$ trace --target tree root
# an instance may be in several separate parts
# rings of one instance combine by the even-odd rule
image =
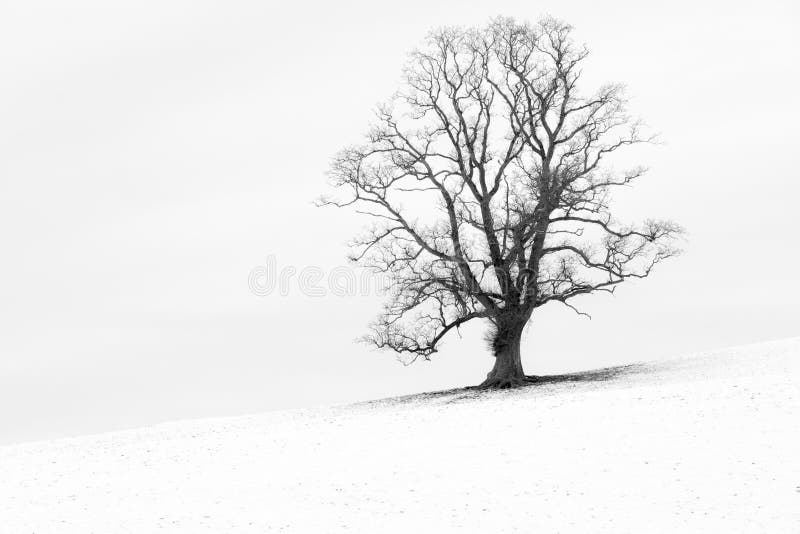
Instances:
[[[526,377],[486,377],[488,378],[477,387],[480,389],[510,389],[520,387],[528,384]]]
[[[534,383],[538,383],[542,381],[542,377],[534,375],[524,375],[526,376],[512,377],[489,377],[483,382],[476,387],[479,389],[511,389],[526,386]]]

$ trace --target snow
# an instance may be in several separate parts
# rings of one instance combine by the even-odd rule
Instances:
[[[337,407],[276,412],[244,417],[171,423],[141,429],[0,448],[0,531],[5,533],[228,532],[439,532],[799,532],[800,524],[800,342],[797,338],[664,360],[584,377],[596,380],[562,380],[513,391],[483,392],[464,390]]]

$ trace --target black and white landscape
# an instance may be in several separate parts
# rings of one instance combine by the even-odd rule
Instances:
[[[800,92],[800,7],[794,1],[640,3],[632,0],[544,2],[357,2],[81,1],[32,0],[0,4],[0,533],[154,532],[797,532],[800,528],[800,353],[796,144],[800,141],[793,97]]]

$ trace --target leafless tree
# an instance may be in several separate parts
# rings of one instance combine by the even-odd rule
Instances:
[[[496,360],[482,387],[512,387],[528,381],[521,364],[520,345],[523,331],[535,309],[553,301],[575,308],[570,299],[598,291],[612,292],[625,279],[646,277],[656,264],[678,252],[673,243],[682,230],[672,222],[651,219],[637,226],[618,224],[610,214],[609,193],[614,187],[627,186],[643,175],[643,167],[614,173],[604,165],[609,155],[624,147],[653,140],[642,135],[640,124],[628,115],[622,86],[609,84],[586,96],[577,89],[587,49],[574,43],[569,25],[548,17],[533,25],[502,17],[481,28],[443,28],[432,32],[423,46],[411,54],[401,90],[376,112],[377,119],[364,144],[343,149],[334,159],[329,173],[336,192],[320,204],[353,207],[374,221],[370,229],[353,243],[353,259],[391,275],[393,286],[391,297],[366,339],[380,347],[427,360],[447,333],[476,318],[491,323],[490,342]]]

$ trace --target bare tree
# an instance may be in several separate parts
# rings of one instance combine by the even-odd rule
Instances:
[[[672,244],[682,229],[670,221],[649,220],[637,226],[619,224],[610,216],[609,193],[614,187],[627,186],[645,173],[643,167],[616,174],[603,165],[608,156],[624,147],[653,140],[642,135],[640,125],[628,115],[622,86],[609,84],[586,96],[578,90],[581,64],[588,51],[572,41],[570,26],[549,17],[532,26],[503,17],[480,29],[444,28],[432,32],[422,48],[411,54],[401,91],[377,110],[377,119],[364,144],[343,149],[334,159],[329,175],[338,193],[319,202],[324,205],[351,206],[375,221],[371,228],[353,243],[353,259],[391,275],[393,286],[391,298],[366,339],[378,346],[427,360],[447,333],[476,318],[491,323],[490,342],[496,361],[483,387],[513,387],[529,380],[522,370],[520,347],[523,330],[535,309],[553,301],[573,307],[573,297],[600,291],[612,292],[625,279],[646,277],[656,264],[678,252]]]

